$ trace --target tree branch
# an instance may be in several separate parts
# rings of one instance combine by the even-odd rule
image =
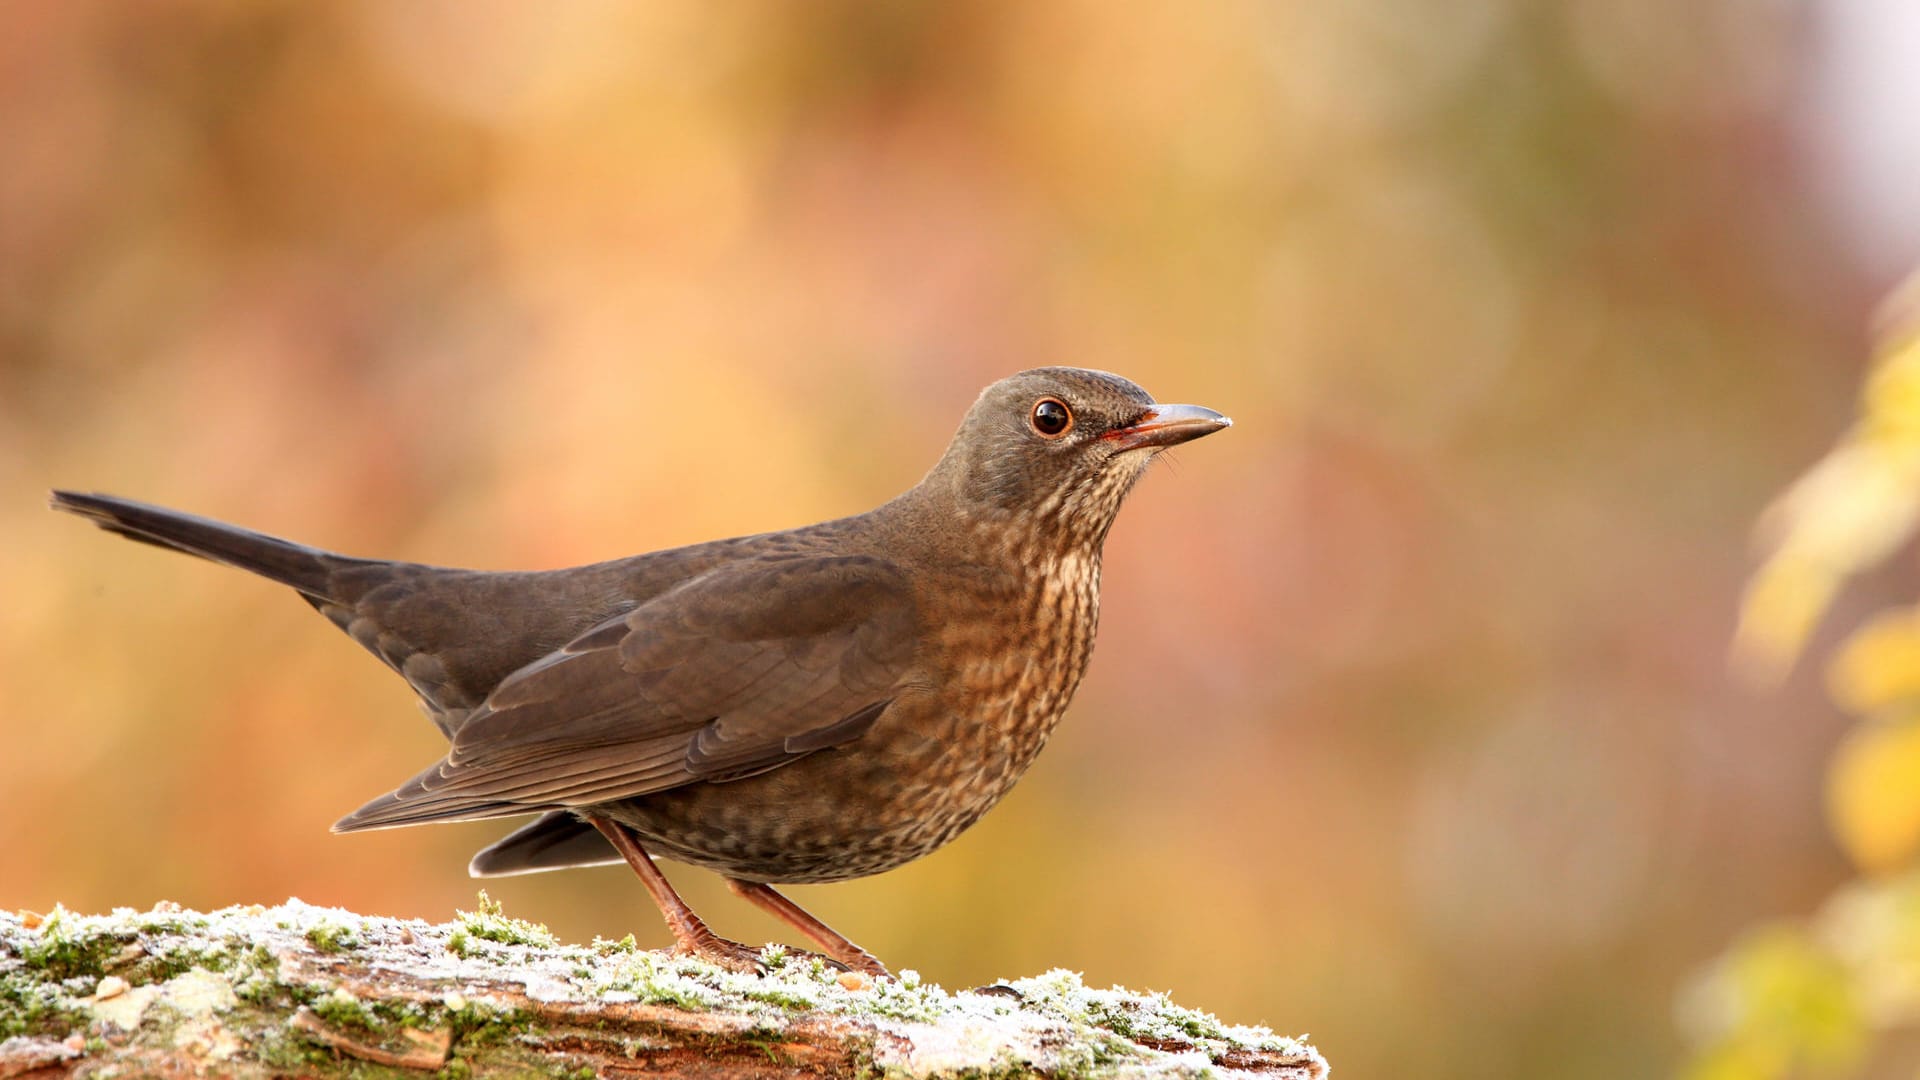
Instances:
[[[1202,1073],[1321,1080],[1328,1068],[1313,1047],[1259,1028],[1231,1026],[1155,995],[1091,990],[1063,970],[982,991],[950,993],[913,977],[875,981],[769,947],[760,976],[726,972],[697,960],[637,949],[631,941],[559,945],[544,928],[504,917],[494,906],[441,925],[364,916],[292,902],[200,914],[170,906],[101,916],[0,914],[0,1078],[121,1074],[339,1077],[436,1073],[454,1077],[500,1072],[576,1076],[627,1076],[649,1073],[728,1077],[903,1075],[1193,1076]]]

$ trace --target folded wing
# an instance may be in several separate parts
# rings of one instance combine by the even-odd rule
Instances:
[[[750,561],[722,566],[599,626],[504,679],[454,734],[448,755],[404,785],[340,820],[336,832],[504,816],[602,804],[700,781],[721,782],[755,774],[858,738],[878,719],[910,673],[919,620],[903,575],[891,563],[864,555]]]

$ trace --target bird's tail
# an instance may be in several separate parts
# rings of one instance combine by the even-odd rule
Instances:
[[[50,496],[51,507],[86,517],[103,529],[126,537],[246,570],[291,587],[316,600],[328,600],[329,581],[341,563],[353,561],[316,549],[202,517],[111,496],[55,490]]]

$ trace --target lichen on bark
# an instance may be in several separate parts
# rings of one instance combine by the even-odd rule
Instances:
[[[834,970],[818,959],[769,946],[761,975],[729,972],[692,958],[638,949],[632,941],[559,944],[545,928],[509,918],[483,899],[481,909],[444,924],[366,916],[299,903],[197,912],[170,906],[100,915],[0,913],[0,1078],[28,1075],[441,1076],[499,1075],[614,1076],[649,1072],[750,1077],[783,1075],[936,1077],[1273,1076],[1309,1080],[1326,1076],[1327,1064],[1307,1043],[1179,1007],[1163,995],[1089,989],[1073,972],[1055,971],[980,991],[948,992],[904,971],[898,979],[875,980]]]

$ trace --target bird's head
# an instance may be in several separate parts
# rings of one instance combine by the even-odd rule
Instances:
[[[1158,451],[1231,426],[1227,417],[1200,406],[1160,404],[1134,382],[1106,372],[1050,366],[1021,372],[986,387],[966,416],[947,451],[923,483],[948,487],[968,515],[989,519],[1015,514],[1043,529],[1097,542],[1106,535],[1122,500]]]

